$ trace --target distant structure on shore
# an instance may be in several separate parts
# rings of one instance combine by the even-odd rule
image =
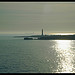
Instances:
[[[43,28],[42,30],[42,37],[43,35]]]
[[[41,35],[37,35],[25,36],[15,36],[13,37],[18,38],[23,37],[25,41],[26,40],[75,40],[75,34],[73,35],[44,35],[43,30],[42,28],[42,32]]]
[[[24,36],[24,40],[75,40],[75,35],[44,35],[43,32],[43,28],[42,30],[42,34],[40,35],[36,35],[28,36]]]

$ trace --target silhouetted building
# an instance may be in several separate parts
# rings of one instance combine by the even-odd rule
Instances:
[[[42,30],[42,37],[43,35],[43,28]]]

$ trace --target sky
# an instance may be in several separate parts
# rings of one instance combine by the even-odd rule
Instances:
[[[73,2],[69,3],[71,2],[8,2],[10,3],[4,2],[0,2],[0,33],[4,33],[2,34],[7,33],[14,34],[19,33],[23,34],[24,33],[41,33],[42,28],[43,28],[45,33],[68,33],[66,32],[71,33],[75,33],[75,2],[71,3]]]

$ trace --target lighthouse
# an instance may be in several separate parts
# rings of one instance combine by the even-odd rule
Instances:
[[[42,30],[42,37],[43,35],[43,28]]]

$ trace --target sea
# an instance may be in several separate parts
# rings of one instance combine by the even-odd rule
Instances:
[[[14,38],[14,36],[8,35],[10,36],[6,35],[0,35],[0,73],[75,73],[75,40],[24,40],[24,38]]]

